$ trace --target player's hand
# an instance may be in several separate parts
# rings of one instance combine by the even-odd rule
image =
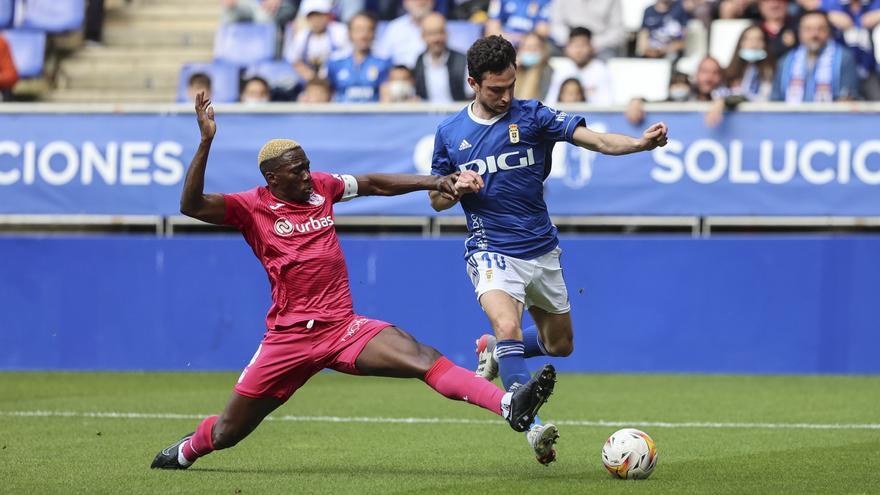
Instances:
[[[209,99],[206,98],[204,92],[200,92],[196,95],[195,106],[198,124],[201,132],[201,137],[203,141],[207,141],[212,140],[216,132],[216,123],[214,117],[214,110]]]
[[[438,177],[435,186],[435,190],[441,193],[442,198],[453,201],[458,201],[458,193],[455,187],[455,184],[460,174],[459,172],[457,172],[444,176]]]
[[[458,177],[455,183],[455,189],[458,195],[469,193],[476,193],[484,186],[484,182],[481,176],[475,172],[470,170],[464,170]]]
[[[657,147],[661,147],[666,145],[668,141],[668,129],[665,123],[659,122],[661,123],[656,123],[649,127],[644,133],[640,143],[642,151],[654,150]]]

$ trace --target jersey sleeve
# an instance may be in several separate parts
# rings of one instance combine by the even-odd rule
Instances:
[[[431,175],[441,176],[448,175],[455,171],[455,167],[450,158],[443,137],[442,133],[439,129],[435,136],[434,150],[432,158],[432,162]]]
[[[226,207],[223,224],[233,226],[242,229],[251,224],[255,207],[258,200],[257,189],[253,189],[248,191],[223,195]]]
[[[555,142],[562,141],[566,141],[571,142],[573,133],[578,126],[585,126],[585,119],[581,116],[568,114],[543,105],[539,102],[536,102],[534,116],[535,122],[542,131],[546,138]]]
[[[312,181],[320,184],[321,191],[334,203],[347,201],[357,197],[357,181],[353,176],[340,174],[330,174],[318,172],[312,172]]]

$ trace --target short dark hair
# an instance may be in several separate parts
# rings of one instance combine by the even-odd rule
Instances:
[[[575,27],[571,29],[569,35],[569,41],[570,41],[577,37],[584,36],[590,41],[592,40],[592,31],[585,27]]]
[[[195,85],[200,85],[205,87],[211,90],[211,78],[205,73],[201,72],[197,72],[190,75],[187,84],[189,88]]]
[[[257,76],[246,78],[241,85],[241,92],[243,92],[245,88],[249,83],[253,82],[257,82],[261,84],[265,87],[267,91],[271,91],[271,87],[267,80],[261,77]]]
[[[468,73],[477,83],[481,83],[486,72],[501,73],[512,65],[516,68],[516,51],[510,42],[499,35],[493,35],[479,39],[468,49],[467,56]]]
[[[826,23],[829,28],[833,28],[828,13],[822,10],[808,10],[800,14],[799,18],[798,23],[806,17],[812,15],[816,15],[820,16],[824,19]]]
[[[373,30],[375,31],[377,27],[378,22],[378,18],[372,12],[365,10],[358,12],[349,19],[347,27],[350,29],[353,22],[356,18],[360,17],[364,17],[371,21]]]

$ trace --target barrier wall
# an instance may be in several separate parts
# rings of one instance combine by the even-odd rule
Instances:
[[[619,238],[563,239],[565,275],[570,289],[576,335],[574,355],[554,362],[564,371],[616,372],[821,373],[880,373],[880,328],[877,299],[880,288],[880,239],[867,237],[713,238]],[[203,370],[243,368],[258,345],[269,298],[266,276],[246,244],[238,237],[161,238],[116,236],[108,237],[0,237],[0,369]],[[395,322],[465,366],[473,366],[472,341],[489,326],[476,303],[465,272],[460,239],[429,240],[349,237],[343,239],[357,312]]]
[[[670,145],[654,152],[618,157],[598,155],[564,143],[555,147],[553,169],[546,185],[546,199],[555,215],[804,215],[880,216],[880,140],[877,136],[878,112],[857,113],[825,112],[740,112],[729,115],[718,129],[706,128],[703,112],[651,112],[649,120],[669,123]],[[4,113],[0,119],[0,214],[176,214],[183,174],[200,140],[192,111],[181,113]],[[450,112],[376,112],[336,113],[292,111],[248,114],[218,109],[218,130],[207,172],[206,188],[211,191],[230,192],[248,189],[262,183],[255,159],[261,144],[272,137],[291,137],[301,141],[316,170],[354,174],[372,172],[427,173],[430,169],[435,128]],[[410,195],[388,199],[364,198],[339,207],[339,213],[369,215],[434,215],[424,195]],[[582,107],[589,126],[597,130],[640,135],[643,129],[626,123],[621,112],[597,112]],[[526,144],[510,145],[504,152],[527,153]],[[445,214],[460,214],[458,208]]]

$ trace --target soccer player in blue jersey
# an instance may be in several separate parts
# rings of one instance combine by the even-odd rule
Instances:
[[[476,295],[494,330],[494,335],[484,335],[477,340],[478,374],[491,380],[500,374],[504,387],[509,390],[515,383],[526,383],[530,377],[524,358],[543,355],[566,356],[573,351],[573,335],[568,296],[562,273],[556,227],[551,222],[543,196],[543,183],[551,170],[551,153],[555,142],[564,141],[608,155],[619,155],[650,150],[667,143],[667,126],[662,123],[652,124],[639,139],[617,134],[594,132],[586,127],[584,118],[557,111],[533,100],[518,100],[513,97],[516,74],[516,54],[512,45],[501,36],[490,36],[476,41],[467,52],[469,81],[476,98],[464,109],[441,123],[437,129],[431,172],[437,176],[461,171],[455,186],[459,198],[452,199],[430,192],[431,206],[439,212],[460,202],[466,216],[469,233],[466,243],[467,270],[475,288]],[[536,422],[526,435],[540,463],[548,464],[556,458],[555,444],[558,434],[555,425]],[[523,308],[528,310],[537,326],[521,329]]]

